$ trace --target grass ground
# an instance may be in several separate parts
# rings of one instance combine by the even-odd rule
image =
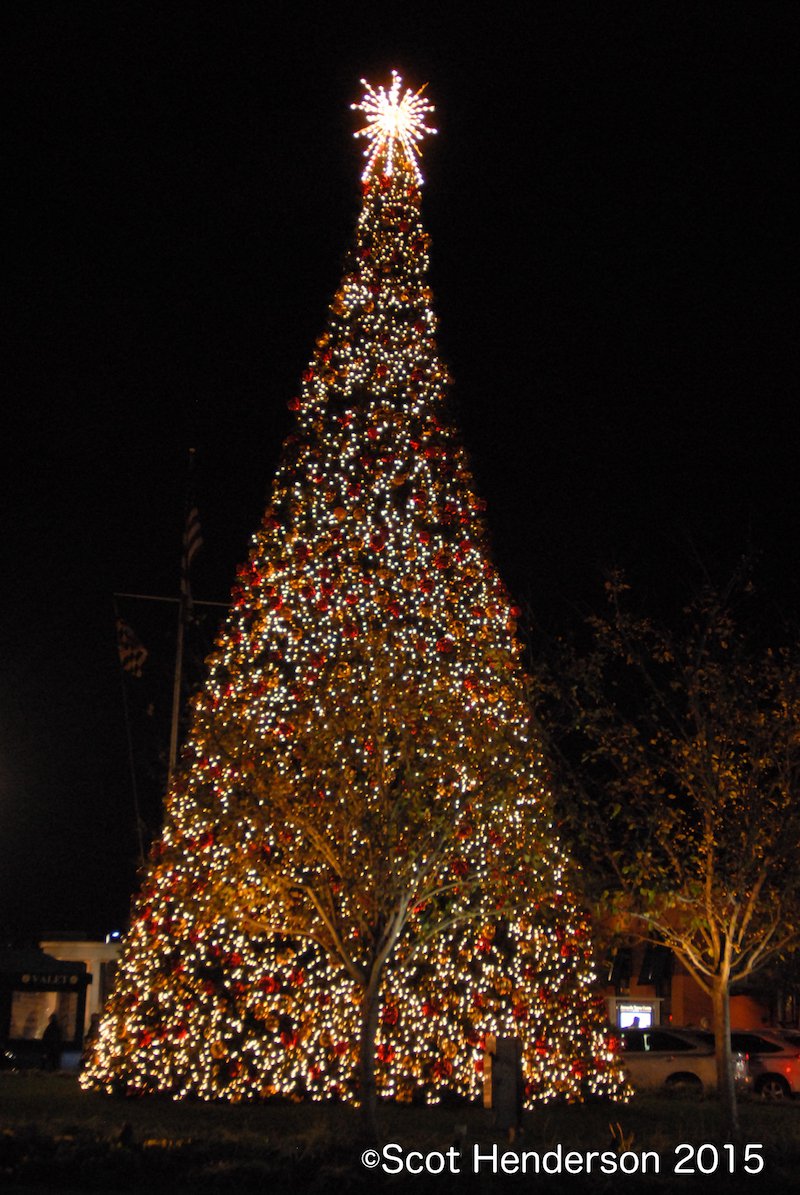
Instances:
[[[279,1190],[294,1193],[373,1191],[453,1192],[558,1191],[560,1195],[587,1192],[660,1193],[683,1192],[800,1192],[800,1103],[769,1107],[753,1101],[741,1104],[742,1146],[726,1149],[715,1102],[640,1096],[629,1105],[548,1106],[525,1114],[523,1139],[513,1151],[482,1107],[381,1108],[380,1147],[391,1142],[398,1147],[371,1170],[362,1164],[357,1113],[347,1107],[315,1105],[213,1105],[154,1098],[131,1100],[81,1092],[73,1076],[4,1073],[0,1075],[0,1190],[26,1192],[168,1193],[172,1195]],[[429,1167],[444,1166],[444,1173],[386,1174],[382,1166],[396,1167],[395,1156],[421,1167],[427,1154]],[[514,1153],[538,1154],[539,1174],[529,1157],[526,1173],[514,1173]],[[628,1157],[623,1163],[609,1126],[618,1122]],[[658,1155],[645,1179],[641,1174],[643,1152]],[[464,1141],[463,1155],[446,1153],[460,1132]],[[678,1177],[674,1170],[682,1158],[696,1173]],[[474,1147],[487,1159],[497,1147],[497,1160],[474,1161]],[[763,1146],[745,1159],[746,1144]],[[584,1175],[564,1172],[581,1165]],[[764,1170],[749,1175],[758,1165],[762,1155]],[[602,1173],[613,1164],[617,1173]],[[598,1155],[609,1150],[611,1161]],[[578,1160],[564,1160],[571,1151]]]

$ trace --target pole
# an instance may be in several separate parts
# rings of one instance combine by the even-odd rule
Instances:
[[[193,601],[190,587],[189,572],[192,559],[202,544],[196,508],[193,504],[193,480],[195,457],[195,449],[190,447],[186,479],[184,522],[182,543],[177,633],[170,742],[168,766],[168,788],[171,784],[177,766],[179,728],[182,692],[183,664],[186,625],[192,611]]]
[[[185,627],[185,602],[183,594],[179,602],[177,638],[173,686],[171,727],[168,766],[168,788],[171,783],[176,768],[177,758],[182,682]]]
[[[138,840],[140,865],[144,868],[145,862],[145,856],[144,839],[142,831],[142,822],[136,777],[130,721],[129,706],[124,671],[120,661],[119,668],[120,682],[121,686],[129,766],[137,836]],[[115,629],[119,624],[120,615],[116,600],[114,600]]]

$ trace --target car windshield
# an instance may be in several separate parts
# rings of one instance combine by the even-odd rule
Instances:
[[[738,1031],[732,1031],[731,1036],[732,1052],[750,1055],[754,1055],[785,1052],[796,1047],[787,1043],[780,1043],[753,1033]],[[694,1035],[710,1047],[714,1046],[714,1035],[707,1031],[698,1031]]]
[[[731,1036],[732,1048],[751,1054],[764,1054],[785,1052],[788,1044],[781,1042],[777,1042],[754,1034],[733,1032]]]
[[[664,1030],[625,1030],[622,1035],[623,1047],[626,1053],[657,1052],[670,1052],[689,1051],[696,1048],[697,1042]]]

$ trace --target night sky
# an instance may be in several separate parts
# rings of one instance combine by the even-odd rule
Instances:
[[[3,81],[12,140],[9,240],[3,527],[4,577],[0,616],[0,936],[19,937],[72,929],[99,935],[123,925],[135,879],[136,846],[112,594],[177,594],[188,450],[196,447],[195,488],[205,542],[193,579],[197,597],[224,601],[264,507],[290,417],[287,407],[325,320],[360,204],[361,147],[352,139],[361,77],[387,83],[393,66],[415,87],[427,81],[440,134],[426,143],[423,218],[433,238],[432,275],[441,352],[455,378],[454,404],[488,513],[495,555],[506,581],[540,626],[556,632],[601,598],[603,567],[625,566],[646,602],[672,601],[696,575],[695,558],[721,577],[752,547],[777,613],[798,615],[797,314],[790,287],[795,275],[795,108],[800,14],[793,3],[501,3],[468,17],[462,4],[352,4],[33,2],[20,5]],[[147,672],[131,699],[137,759],[163,751],[175,610],[128,599],[122,611],[150,652]],[[154,823],[159,793],[141,777],[143,812]]]

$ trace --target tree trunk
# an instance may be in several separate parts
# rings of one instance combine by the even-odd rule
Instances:
[[[727,974],[715,975],[713,981],[712,998],[717,1076],[717,1088],[721,1107],[723,1124],[733,1140],[739,1133],[738,1111],[730,1039],[730,986]]]
[[[375,1071],[375,1046],[380,1005],[380,988],[381,970],[377,969],[370,977],[362,995],[361,1012],[361,1031],[359,1047],[359,1096],[363,1137],[371,1142],[376,1142],[378,1138],[376,1114],[377,1108],[377,1097]]]

